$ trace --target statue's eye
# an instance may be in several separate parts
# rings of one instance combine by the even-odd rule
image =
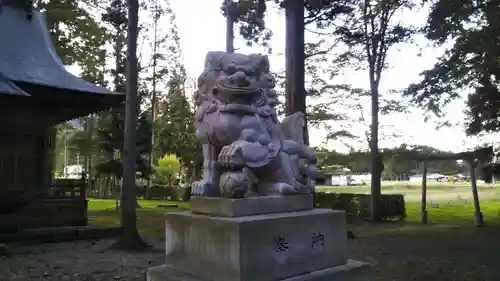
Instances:
[[[227,67],[227,74],[231,75],[235,73],[237,70],[236,66],[233,64],[229,64]]]

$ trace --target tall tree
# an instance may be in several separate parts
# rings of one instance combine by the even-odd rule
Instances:
[[[167,71],[165,68],[158,71],[159,65],[159,61],[164,57],[159,52],[162,43],[166,41],[168,37],[166,36],[160,37],[159,23],[165,13],[170,8],[165,9],[158,0],[156,0],[151,3],[152,4],[150,8],[153,20],[152,27],[153,32],[152,47],[153,54],[152,57],[152,65],[150,83],[151,81],[151,110],[150,114],[151,118],[151,145],[148,158],[151,169],[155,164],[155,155],[154,151],[156,135],[155,125],[157,116],[158,84],[159,80],[162,78],[162,74]],[[148,177],[148,184],[145,197],[149,200],[153,186],[153,173],[150,173]]]
[[[383,169],[383,163],[381,155],[379,151],[379,127],[380,97],[379,87],[383,72],[388,67],[387,54],[391,47],[408,41],[414,32],[413,28],[404,25],[403,21],[394,19],[394,14],[405,9],[411,9],[414,4],[412,0],[357,0],[355,4],[354,16],[345,28],[339,30],[343,41],[349,49],[348,56],[362,63],[362,66],[367,68],[370,88],[371,104],[371,119],[370,146],[372,166],[371,195],[371,216],[373,221],[379,221],[381,218],[381,176]]]
[[[157,151],[157,155],[170,154],[174,154],[179,158],[181,162],[188,170],[189,176],[196,177],[198,166],[202,164],[200,160],[201,156],[201,147],[195,136],[194,110],[187,98],[185,85],[185,74],[181,68],[181,72],[173,71],[171,75],[171,79],[168,84],[168,92],[166,97],[160,104],[160,112],[158,120]]]
[[[353,9],[348,5],[351,1],[290,1],[286,0],[276,1],[254,0],[239,0],[236,4],[232,15],[239,30],[240,35],[246,40],[248,45],[259,44],[269,48],[268,43],[272,33],[266,26],[264,20],[269,2],[277,3],[277,9],[284,9],[287,16],[287,35],[286,54],[287,58],[285,79],[284,83],[286,92],[285,107],[285,113],[290,114],[296,111],[306,112],[308,121],[316,126],[327,121],[335,121],[342,115],[327,108],[332,104],[331,100],[325,103],[314,102],[306,107],[306,96],[316,99],[320,96],[328,98],[335,86],[320,80],[319,75],[315,75],[315,70],[325,67],[326,63],[325,55],[329,54],[338,44],[338,40],[324,40],[333,38],[337,33],[337,21],[339,17],[350,14]],[[304,42],[304,28],[319,29],[325,37],[314,42]],[[339,66],[344,59],[344,57],[328,61]],[[345,132],[336,131],[331,133],[337,137],[341,135],[349,137]],[[306,92],[304,81],[310,81]],[[329,93],[322,93],[323,90],[330,90]],[[337,75],[337,72],[329,74]],[[307,129],[305,137],[307,139]],[[330,69],[338,69],[334,67]]]
[[[286,99],[285,108],[286,116],[291,115],[297,112],[302,112],[307,116],[306,105],[305,76],[305,44],[304,1],[287,0],[283,3],[285,7],[286,27],[285,60],[286,83],[285,92]],[[304,123],[304,142],[307,146],[309,142],[307,123],[307,117]]]
[[[104,159],[97,166],[98,174],[111,175],[118,178],[122,178],[123,173],[121,160],[124,148],[124,135],[125,105],[101,113],[98,123],[98,135],[100,146],[104,155]],[[128,28],[127,7],[122,0],[113,0],[107,8],[102,20],[111,26],[110,30],[111,34],[110,38],[113,46],[113,54],[115,62],[115,66],[111,71],[114,87],[117,92],[126,92],[126,66],[128,58],[125,57],[125,32]],[[152,172],[147,162],[147,156],[149,153],[151,145],[151,124],[147,113],[141,111],[136,129],[137,130],[136,137],[136,164],[139,170],[140,177],[145,178]],[[137,107],[137,112],[139,112],[139,105],[143,99],[147,94],[145,87],[140,87],[139,92],[139,99]]]
[[[227,28],[226,38],[227,50],[234,51],[234,26],[237,25],[240,34],[247,40],[247,44],[251,45],[254,43],[260,44],[264,46],[268,46],[268,42],[272,34],[270,30],[266,29],[264,19],[267,8],[266,0],[239,0],[235,2],[232,0],[224,0],[220,10],[226,18]]]
[[[440,0],[427,1],[430,5],[430,12],[424,29],[426,37],[431,40],[439,46],[445,46],[452,43],[438,60],[432,68],[421,73],[422,81],[409,86],[407,94],[412,97],[414,102],[428,112],[442,118],[445,113],[445,105],[454,100],[465,97],[467,110],[466,133],[470,135],[476,135],[481,133],[496,132],[500,131],[500,101],[498,97],[500,93],[500,68],[498,61],[500,54],[500,27],[499,23],[500,7],[496,1],[483,0],[475,1],[470,0],[462,1]]]
[[[175,13],[169,10],[170,20],[169,37],[168,48],[169,52],[164,55],[170,63],[167,67],[168,75],[165,75],[167,92],[159,103],[159,114],[156,125],[157,131],[155,145],[155,150],[157,155],[174,154],[179,158],[181,162],[187,169],[191,180],[196,179],[199,167],[202,164],[200,160],[201,147],[195,136],[194,113],[193,105],[189,100],[188,96],[194,89],[187,84],[189,83],[184,65],[182,63],[182,51],[180,45],[180,39],[177,27],[175,23]]]
[[[237,8],[236,3],[232,0],[224,0],[223,4],[221,9],[226,18],[226,52],[231,53],[235,52],[234,51],[234,26],[235,18],[237,18],[235,9]]]
[[[122,234],[116,246],[126,249],[135,249],[142,248],[146,245],[139,235],[137,228],[136,203],[136,160],[137,152],[136,148],[137,120],[139,113],[138,82],[138,68],[137,49],[139,4],[139,0],[127,0],[128,10],[127,50],[126,87],[126,98],[124,138],[123,176],[122,197],[121,214]]]

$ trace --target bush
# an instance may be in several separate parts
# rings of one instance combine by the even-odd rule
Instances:
[[[371,210],[370,196],[365,194],[336,193],[315,192],[315,199],[316,207],[321,208],[327,208],[337,210],[345,210],[348,218],[353,219],[360,218],[369,219]],[[396,219],[401,220],[406,217],[405,201],[403,195],[397,194],[391,194],[387,195],[382,195],[382,208],[381,208],[383,220],[391,220]]]
[[[179,160],[176,155],[172,154],[165,154],[165,156],[160,159],[157,166],[155,170],[155,183],[165,185],[173,186],[175,181],[178,177],[180,175],[182,166]]]

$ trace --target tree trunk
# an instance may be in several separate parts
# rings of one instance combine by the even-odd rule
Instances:
[[[137,91],[138,69],[137,56],[138,16],[139,4],[138,0],[128,0],[128,25],[127,48],[126,88],[125,120],[124,139],[123,170],[121,213],[122,234],[119,241],[114,245],[119,248],[130,250],[144,248],[146,245],[139,235],[137,228],[136,213],[136,187],[135,183],[136,177],[136,132],[138,112],[138,95]]]
[[[372,166],[371,183],[371,218],[373,222],[381,221],[381,183],[382,163],[382,159],[379,151],[378,142],[379,120],[378,122],[379,106],[379,94],[378,87],[375,82],[371,78],[371,113],[372,117],[371,128],[370,145]]]
[[[157,68],[158,56],[156,55],[158,51],[158,38],[157,33],[159,16],[155,15],[154,30],[153,54],[152,79],[152,86],[151,109],[151,147],[149,153],[149,160],[148,158],[149,166],[149,170],[147,186],[144,193],[144,199],[150,200],[153,186],[153,174],[152,172],[154,164],[155,134],[156,115],[157,95]]]
[[[305,66],[304,31],[305,27],[304,22],[304,1],[287,0],[285,4],[286,26],[286,43],[285,47],[286,73],[286,89],[285,87],[286,97],[285,110],[287,116],[299,111],[304,113],[307,117],[306,106],[305,75]],[[309,144],[307,125],[305,123],[304,134],[304,140],[305,144]]]
[[[226,23],[226,52],[230,53],[234,53],[234,20],[231,10],[232,12],[232,7],[235,3],[231,0],[227,0],[224,2],[224,6],[225,4],[227,10]]]

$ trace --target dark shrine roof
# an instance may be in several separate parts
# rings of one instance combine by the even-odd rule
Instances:
[[[61,62],[52,44],[48,30],[44,18],[38,10],[33,9],[33,16],[31,20],[26,20],[26,12],[20,9],[9,6],[3,6],[0,15],[0,36],[2,42],[0,45],[0,72],[11,80],[18,82],[28,83],[76,91],[98,94],[108,94],[112,93],[108,90],[78,78],[69,73]]]
[[[52,110],[46,110],[46,114],[52,116],[52,122],[60,122],[87,115],[91,113],[120,105],[126,99],[124,94],[112,92],[107,89],[81,79],[68,72],[58,56],[52,43],[50,35],[43,16],[37,9],[33,9],[32,18],[27,20],[27,11],[7,5],[0,10],[0,75],[0,93],[15,95],[23,95],[28,97],[24,102],[27,109],[31,107],[48,108],[48,104],[52,106]]]
[[[14,95],[19,96],[30,96],[30,95],[16,85],[7,78],[1,73],[0,74],[0,94]]]
[[[39,85],[51,88],[62,89],[68,92],[79,92],[81,93],[120,96],[124,95],[114,93],[104,88],[91,83],[77,77],[68,72],[58,56],[54,47],[43,16],[37,9],[33,9],[33,15],[31,20],[26,19],[26,11],[9,6],[3,6],[0,12],[0,36],[2,42],[0,45],[0,71],[6,77],[15,82]],[[38,94],[30,92],[31,96]]]

